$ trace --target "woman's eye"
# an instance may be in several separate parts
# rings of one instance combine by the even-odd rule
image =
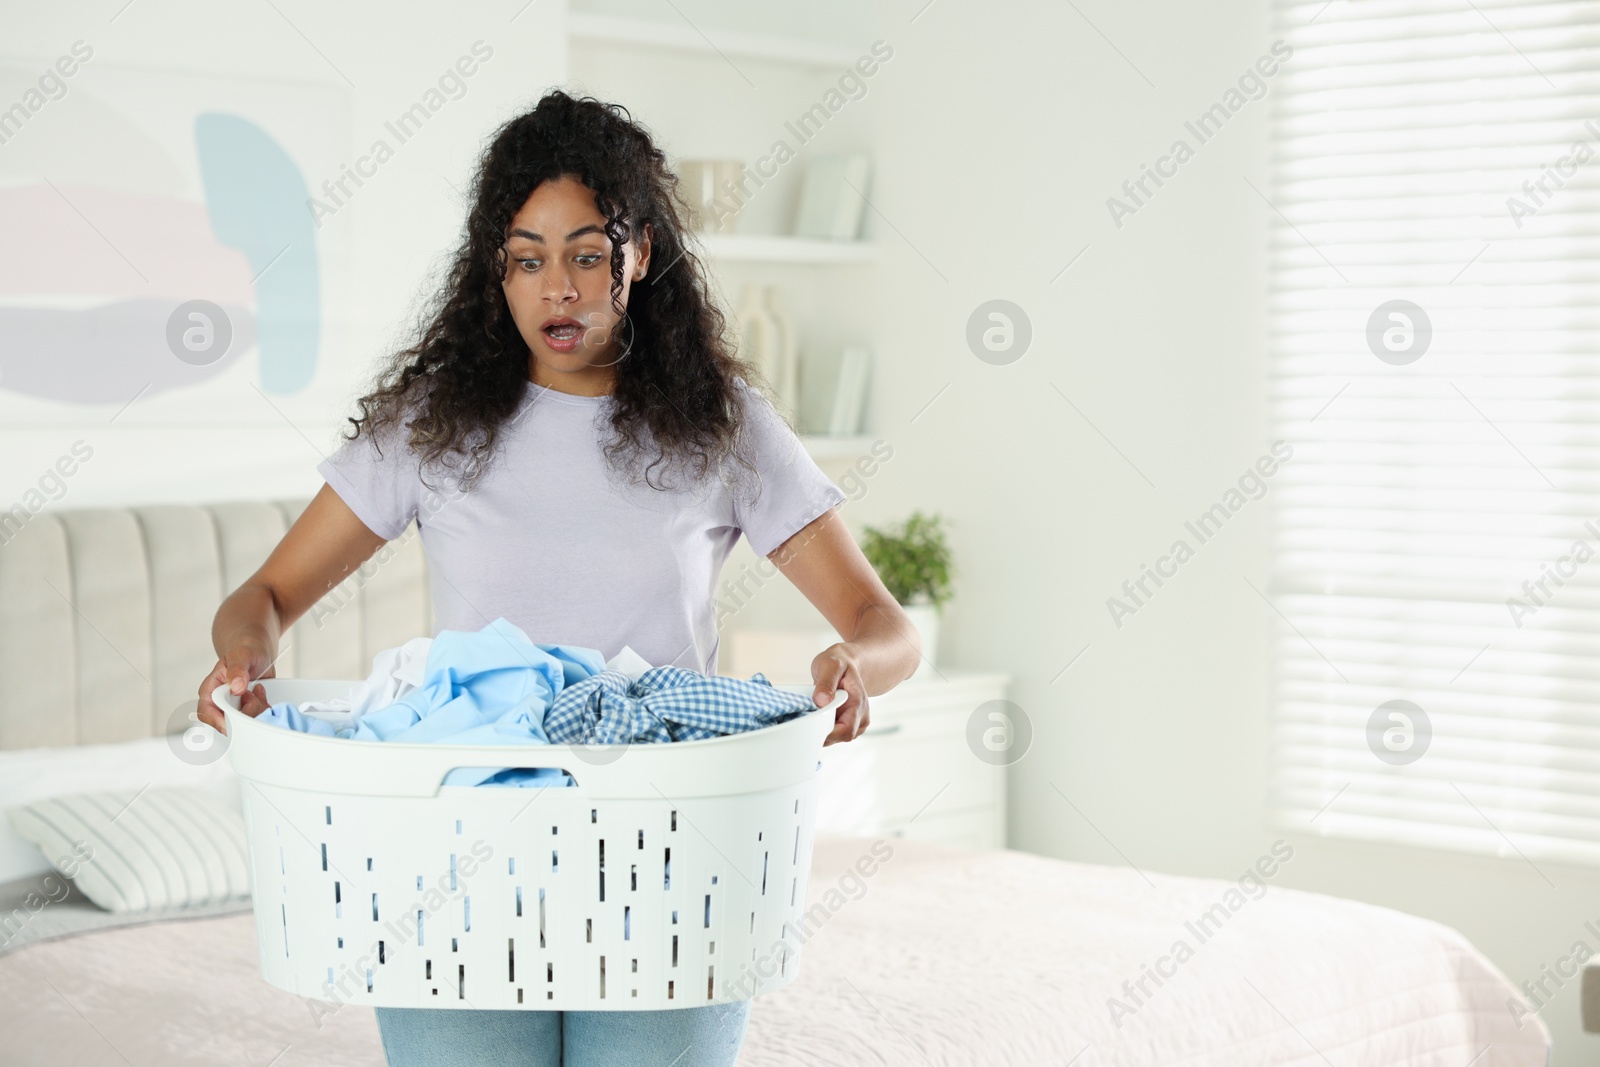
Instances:
[[[585,267],[590,267],[594,266],[600,262],[602,257],[597,254],[587,254],[576,257],[579,264]]]
[[[516,261],[527,270],[531,270],[536,269],[539,264],[539,261],[534,259],[520,259]]]

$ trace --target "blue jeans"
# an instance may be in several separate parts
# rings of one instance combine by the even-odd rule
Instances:
[[[749,999],[723,1004],[649,1011],[572,1011],[375,1008],[388,1067],[730,1067],[736,1062],[748,1021]]]

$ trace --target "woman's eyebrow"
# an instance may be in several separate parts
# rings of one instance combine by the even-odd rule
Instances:
[[[590,224],[573,231],[567,235],[566,240],[571,241],[586,234],[593,233],[604,236],[604,228],[596,224]],[[539,234],[520,228],[515,228],[510,231],[510,236],[519,236],[540,243],[544,243],[544,238]]]

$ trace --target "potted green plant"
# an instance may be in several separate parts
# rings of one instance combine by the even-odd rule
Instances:
[[[904,609],[921,637],[923,659],[911,677],[922,677],[932,671],[936,658],[939,612],[951,596],[952,563],[941,516],[914,511],[904,523],[885,529],[865,526],[862,550],[890,593]]]

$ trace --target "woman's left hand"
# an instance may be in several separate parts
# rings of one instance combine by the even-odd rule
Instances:
[[[854,649],[847,642],[831,645],[816,656],[811,665],[815,682],[814,703],[819,707],[829,704],[839,689],[846,690],[847,698],[835,711],[835,726],[824,741],[824,747],[838,742],[854,740],[869,724],[868,696],[859,669]]]

